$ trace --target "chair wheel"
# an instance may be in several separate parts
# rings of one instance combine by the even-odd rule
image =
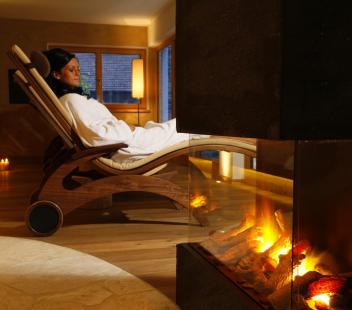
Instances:
[[[63,213],[58,205],[50,201],[37,201],[30,206],[27,210],[26,217],[26,222],[28,229],[36,235],[41,236],[48,236],[54,233],[62,226],[63,220]]]

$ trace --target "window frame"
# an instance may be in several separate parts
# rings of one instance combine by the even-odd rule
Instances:
[[[48,44],[48,48],[61,48],[73,53],[94,53],[96,57],[96,88],[97,100],[102,103],[112,112],[136,112],[137,110],[145,112],[147,111],[147,91],[146,84],[147,86],[146,57],[147,53],[146,48],[133,48],[111,47],[97,47],[87,46],[56,44]],[[140,99],[140,103],[104,103],[103,100],[102,77],[102,54],[123,54],[127,55],[134,54],[138,54],[143,61],[144,71],[144,97]]]
[[[171,45],[171,83],[172,87],[171,94],[172,92],[171,99],[171,108],[172,106],[171,117],[174,118],[175,116],[175,50],[176,38],[174,34],[173,36],[172,36],[165,40],[159,45],[155,48],[157,57],[157,109],[158,121],[160,121],[160,92],[161,88],[160,81],[160,64],[159,59],[161,50],[169,45]]]

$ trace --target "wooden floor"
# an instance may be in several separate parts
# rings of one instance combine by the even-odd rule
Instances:
[[[112,208],[101,210],[86,209],[82,210],[77,210],[66,216],[63,227],[53,236],[42,238],[34,238],[25,228],[23,220],[31,192],[35,190],[41,179],[41,165],[36,161],[28,161],[13,166],[11,171],[0,172],[0,235],[35,239],[71,248],[93,255],[111,263],[135,275],[151,284],[173,300],[175,299],[176,244],[186,242],[190,239],[194,241],[202,240],[209,234],[209,227],[201,227],[197,225],[190,225],[187,210],[177,210],[172,203],[167,199],[153,195],[140,193],[128,193],[115,196]],[[253,198],[252,194],[241,198],[246,205]]]

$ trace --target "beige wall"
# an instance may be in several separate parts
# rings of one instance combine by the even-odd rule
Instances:
[[[154,47],[160,45],[164,41],[174,35],[176,30],[175,28],[176,10],[176,0],[171,0],[159,13],[148,28],[148,43],[149,47]]]
[[[41,156],[50,139],[56,135],[53,131],[32,107],[28,105],[9,105],[7,73],[9,68],[14,68],[6,54],[11,45],[17,44],[28,54],[33,50],[44,50],[48,43],[119,47],[131,47],[148,48],[148,29],[144,27],[101,25],[70,23],[15,20],[6,19],[0,19],[0,104],[0,155],[15,156]],[[141,124],[151,119],[156,120],[155,87],[155,78],[153,69],[156,64],[153,52],[151,48],[147,52],[148,57],[147,66],[148,71],[147,84],[147,103],[150,111],[141,114]],[[137,118],[136,112],[130,113],[117,113],[116,116],[131,123],[135,123]]]

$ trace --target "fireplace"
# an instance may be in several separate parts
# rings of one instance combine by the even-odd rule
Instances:
[[[265,1],[221,0],[177,0],[176,13],[177,42],[176,47],[176,117],[179,131],[256,139],[257,151],[255,156],[233,152],[196,152],[190,154],[190,204],[193,215],[207,225],[202,236],[190,236],[190,243],[178,245],[177,264],[177,303],[184,309],[352,309],[352,169],[350,162],[352,151],[352,102],[350,74],[352,70],[351,54],[352,50],[352,21],[345,15],[351,6],[350,2],[274,0]]]
[[[352,169],[349,164],[349,158],[352,153],[352,143],[348,141],[281,141],[257,140],[257,157],[250,157],[240,153],[218,152],[195,152],[190,155],[190,199],[193,215],[206,218],[205,237],[190,236],[191,243],[178,246],[178,275],[177,297],[182,309],[234,309],[233,305],[244,303],[239,309],[352,309],[352,303],[352,226],[350,222],[352,215],[350,204],[352,200]],[[204,308],[204,303],[216,302],[217,308]],[[210,273],[221,273],[220,279],[214,280]],[[207,292],[207,284],[219,286]],[[230,286],[229,293],[222,292],[223,287]],[[197,274],[202,283],[198,283]],[[220,306],[222,298],[224,303]]]

